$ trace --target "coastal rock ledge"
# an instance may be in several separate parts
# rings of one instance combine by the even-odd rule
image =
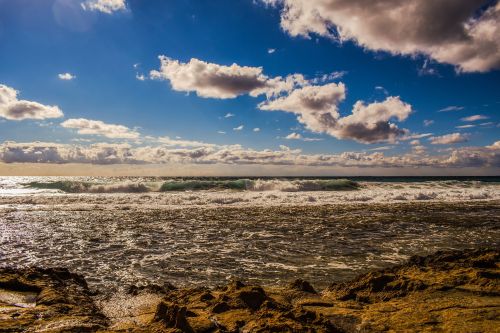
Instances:
[[[0,268],[0,332],[386,332],[500,332],[500,249],[477,249],[461,251],[441,251],[426,257],[415,256],[404,264],[362,275],[351,281],[333,284],[319,293],[307,281],[297,280],[287,286],[265,288],[236,281],[219,288],[190,288],[178,289],[167,283],[163,286],[131,287],[127,295],[104,301],[90,291],[83,277],[60,268],[47,269],[35,268],[18,269]],[[126,313],[109,309],[124,307],[116,302],[124,302],[128,304]]]

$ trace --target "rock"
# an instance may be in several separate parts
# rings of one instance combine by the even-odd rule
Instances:
[[[187,320],[186,311],[187,313],[187,308],[178,306],[177,304],[169,303],[163,301],[158,304],[153,321],[158,322],[163,322],[166,328],[176,328],[184,332],[189,333],[194,332]]]
[[[230,309],[229,305],[225,302],[219,302],[212,308],[211,312],[217,314],[225,312],[230,310]]]
[[[289,288],[293,290],[306,292],[308,293],[312,293],[316,294],[317,293],[310,283],[307,281],[300,279],[296,279],[296,280],[292,282],[289,286]]]
[[[0,268],[0,332],[14,332],[30,330],[35,331],[66,332],[93,332],[107,327],[109,322],[94,303],[91,297],[93,294],[89,289],[83,277],[61,268],[44,269],[40,268],[30,268],[22,269]]]
[[[167,294],[169,292],[173,290],[176,290],[176,287],[171,284],[167,282],[162,285],[153,284],[149,284],[141,286],[132,285],[127,289],[127,293],[135,296],[141,293],[163,294]]]
[[[137,307],[147,312],[129,320],[127,325],[113,325],[93,302],[91,293],[82,277],[63,269],[46,270],[33,268],[24,270],[0,269],[0,332],[36,331],[59,332],[188,332],[378,332],[384,331],[403,332],[441,331],[448,332],[499,332],[500,320],[500,251],[495,249],[441,251],[426,257],[414,256],[406,263],[382,270],[369,272],[347,282],[336,283],[318,294],[307,281],[297,280],[285,287],[264,288],[234,280],[224,287],[211,289],[201,287],[176,289],[166,286],[131,287],[124,299],[106,300],[111,308],[114,302],[137,302],[138,298],[155,300],[150,306]]]
[[[249,308],[253,310],[258,310],[267,297],[264,291],[261,287],[246,287],[237,293],[236,297],[240,300]]]

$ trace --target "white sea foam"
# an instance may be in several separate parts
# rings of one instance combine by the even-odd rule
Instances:
[[[66,209],[73,209],[76,205],[82,209],[93,209],[94,205],[105,204],[118,209],[128,209],[136,207],[156,207],[165,206],[174,207],[197,206],[236,206],[303,205],[316,205],[354,203],[362,204],[375,203],[422,201],[433,201],[454,202],[468,200],[500,200],[500,183],[492,182],[466,181],[381,182],[338,180],[285,179],[195,180],[180,180],[92,178],[73,177],[69,178],[37,177],[0,177],[0,207],[10,209],[24,205],[57,205]],[[162,187],[166,187],[168,191],[161,191]],[[72,208],[64,208],[69,204]]]

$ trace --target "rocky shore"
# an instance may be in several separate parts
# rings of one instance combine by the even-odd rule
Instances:
[[[177,288],[167,283],[163,285],[131,286],[126,294],[107,298],[100,297],[89,289],[84,278],[65,269],[54,268],[0,269],[0,332],[380,332],[384,331],[407,332],[500,332],[500,251],[496,249],[477,249],[473,250],[439,252],[426,257],[415,256],[404,264],[362,275],[351,281],[333,284],[322,291],[318,291],[306,281],[297,280],[287,286],[265,288],[235,280],[225,286],[216,288]]]

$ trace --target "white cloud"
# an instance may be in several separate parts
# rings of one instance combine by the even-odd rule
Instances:
[[[382,147],[378,147],[370,149],[372,151],[381,151],[390,150],[394,148],[394,146],[380,146]]]
[[[272,48],[269,48],[267,52],[269,53],[267,54],[270,54],[275,53],[276,49]]]
[[[405,141],[409,140],[420,139],[427,137],[429,137],[433,135],[432,133],[412,133],[414,134],[409,134],[402,137],[401,140],[405,140]]]
[[[330,73],[321,75],[309,81],[314,84],[329,82],[340,79],[346,75],[347,73],[347,71],[335,71]]]
[[[487,148],[495,150],[500,150],[500,141],[498,141],[494,142],[492,145],[485,147]]]
[[[50,106],[41,104],[37,102],[24,100],[20,100],[17,98],[18,92],[14,89],[0,83],[0,118],[4,118],[10,120],[18,120],[33,119],[40,120],[52,118],[59,118],[64,115],[58,106]]]
[[[146,79],[145,75],[143,74],[136,74],[136,79],[140,81],[145,81]]]
[[[477,125],[468,124],[466,125],[455,126],[457,127],[455,128],[461,129],[472,128],[476,126]]]
[[[423,125],[426,127],[430,126],[430,125],[434,124],[434,120],[427,120],[427,119],[423,121]]]
[[[235,115],[231,113],[225,113],[227,114],[223,117],[226,118],[234,117]]]
[[[417,154],[418,155],[422,155],[426,153],[427,151],[426,147],[422,145],[414,145],[412,148],[413,153]]]
[[[0,144],[0,161],[4,163],[81,163],[104,164],[166,164],[170,163],[248,165],[280,165],[362,167],[389,167],[393,168],[416,167],[460,168],[465,167],[500,167],[500,141],[486,147],[467,147],[450,150],[449,155],[431,156],[424,155],[425,147],[418,146],[414,148],[413,153],[396,156],[387,156],[382,152],[346,152],[339,154],[317,154],[307,155],[298,150],[283,146],[278,150],[255,150],[241,147],[240,145],[204,147],[176,148],[165,146],[138,146],[134,147],[128,144],[113,144],[99,143],[88,145],[74,145],[45,142],[18,143],[6,141]]]
[[[468,136],[467,134],[457,133],[446,134],[448,135],[430,137],[429,139],[431,143],[431,144],[438,145],[436,144],[443,145],[462,143],[468,141]]]
[[[254,97],[265,94],[269,97],[279,94],[285,91],[289,91],[295,87],[307,83],[303,76],[298,74],[290,75],[285,78],[280,77],[270,78],[263,74],[263,69],[259,67],[242,66],[235,64],[228,66],[210,63],[194,58],[185,63],[163,56],[159,56],[161,65],[159,70],[154,70],[150,72],[151,79],[168,80],[175,91],[188,92],[195,92],[199,97],[209,98],[228,99],[247,94]]]
[[[443,112],[458,111],[462,110],[465,108],[462,106],[450,106],[443,108],[437,111],[439,112]]]
[[[354,1],[349,0],[260,0],[266,5],[281,5],[281,28],[292,36],[303,36],[309,39],[311,34],[321,35],[342,42],[350,40],[367,49],[377,51],[386,51],[392,54],[411,55],[423,54],[438,62],[455,65],[459,71],[470,72],[483,72],[500,67],[500,3],[489,2],[490,6],[485,7],[486,1],[412,0],[401,1],[395,0]]]
[[[244,126],[245,125],[240,125],[240,126],[233,128],[233,131],[239,131],[243,130]]]
[[[127,9],[125,0],[87,0],[80,4],[84,10],[93,11],[99,11],[107,14],[111,14],[115,12],[121,11],[125,11]]]
[[[375,90],[381,91],[383,94],[388,95],[389,95],[389,92],[382,86],[375,86]]]
[[[289,95],[266,101],[259,104],[259,109],[269,111],[281,111],[290,112],[298,115],[298,120],[312,130],[316,132],[326,132],[336,121],[339,116],[337,105],[345,99],[345,85],[342,83],[331,83],[321,86],[306,86],[292,91]]]
[[[229,98],[233,98],[243,94],[254,94],[267,86],[267,78],[262,72],[262,67],[256,67],[240,66],[236,64],[225,66],[206,62],[193,58],[187,63],[182,63],[164,56],[160,56],[161,67],[159,71],[151,71],[151,78],[169,80],[174,90],[185,92],[195,92],[200,97],[225,99]]]
[[[108,138],[117,139],[119,138],[124,139],[135,139],[139,138],[140,134],[136,131],[122,125],[108,124],[98,120],[92,120],[81,118],[76,119],[69,119],[61,123],[61,126],[65,128],[76,129],[78,134],[85,135],[97,135],[104,136]]]
[[[302,139],[302,135],[298,133],[294,132],[291,133],[285,137],[285,139],[294,140],[298,140]]]
[[[363,143],[392,142],[398,137],[407,134],[407,130],[401,129],[389,121],[393,119],[404,121],[412,111],[410,105],[403,102],[397,97],[388,97],[384,102],[372,103],[367,105],[361,101],[356,102],[350,115],[341,118],[338,112],[338,104],[345,99],[345,87],[343,83],[332,83],[321,86],[307,86],[294,90],[287,96],[280,97],[273,100],[263,102],[259,104],[259,109],[270,111],[281,111],[290,112],[298,115],[298,121],[305,125],[308,129],[318,133],[326,133],[339,139],[352,139]]]
[[[222,134],[223,135],[227,133],[224,131],[217,131],[218,134]]]
[[[253,128],[253,132],[260,132],[261,129],[259,128]]]
[[[324,139],[318,138],[303,137],[300,133],[293,132],[291,133],[285,137],[285,139],[292,140],[299,140],[303,141],[308,142],[322,141]]]
[[[62,80],[72,80],[76,78],[76,76],[70,73],[60,73],[59,75],[58,73],[58,78]]]
[[[467,122],[471,122],[473,121],[489,119],[489,117],[482,115],[472,115],[472,116],[461,118],[461,121]]]
[[[171,139],[170,137],[166,136],[164,137],[160,137],[156,139],[158,143],[160,143],[163,145],[168,146],[189,147],[212,147],[216,145],[212,144],[198,141],[186,140],[182,140],[178,137],[175,139]]]
[[[414,140],[410,141],[410,144],[416,146],[416,145],[420,145],[420,141],[418,140]]]

